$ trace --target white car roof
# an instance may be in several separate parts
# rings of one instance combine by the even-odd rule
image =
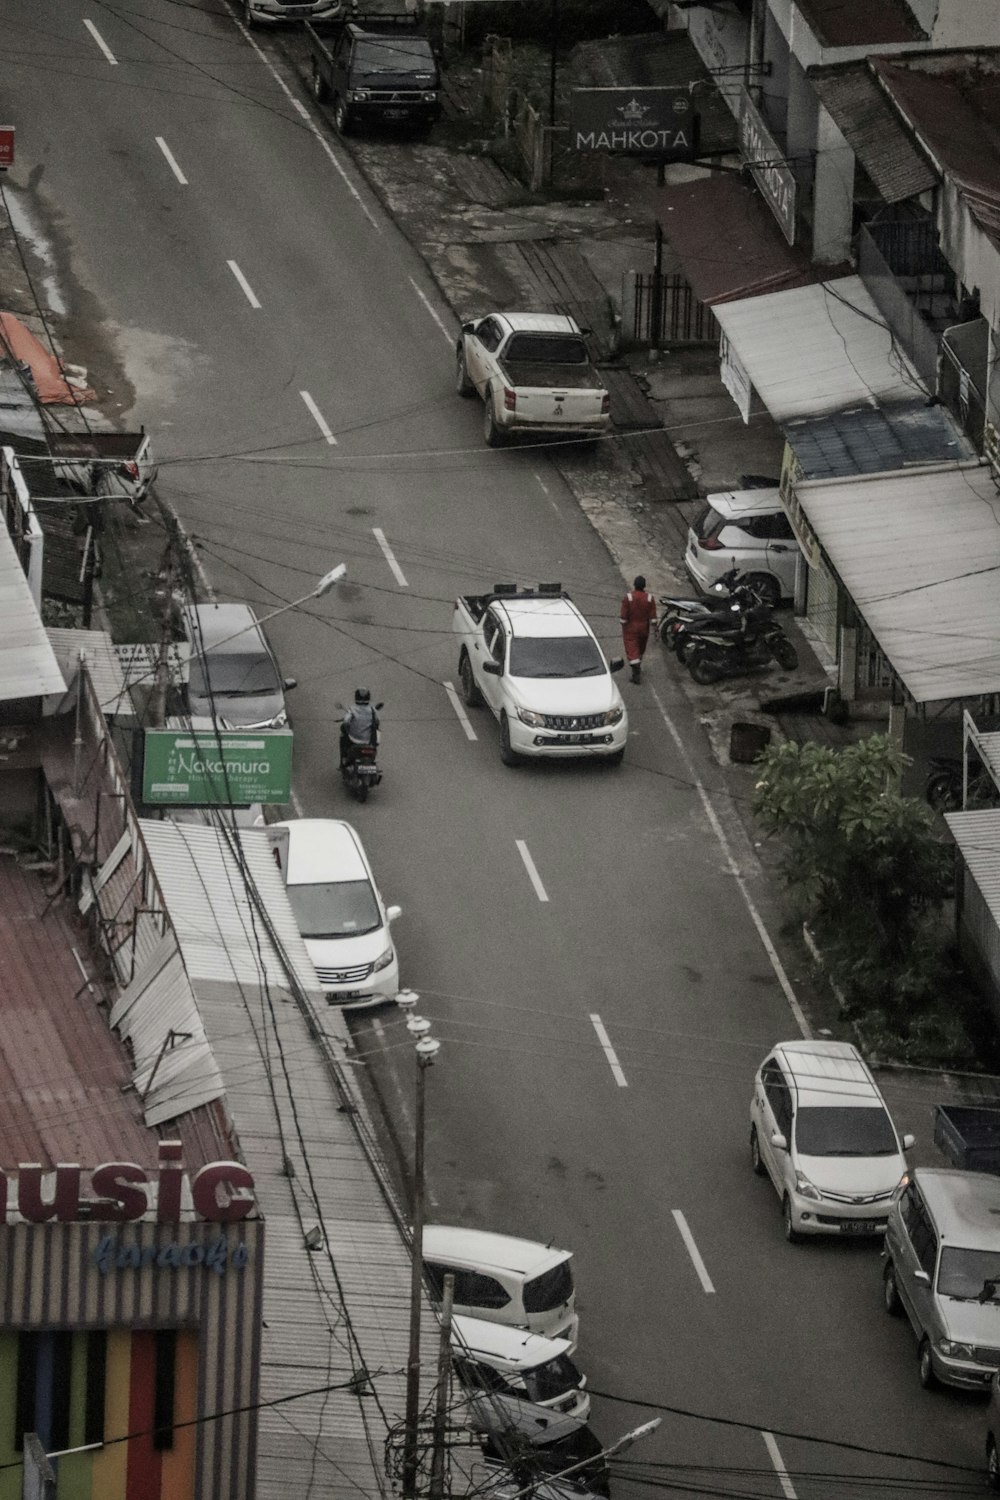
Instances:
[[[793,1077],[800,1106],[815,1107],[835,1104],[839,1107],[885,1107],[877,1086],[861,1056],[852,1044],[835,1040],[811,1039],[781,1043],[774,1050],[780,1054]]]
[[[563,1338],[552,1339],[517,1328],[476,1318],[454,1315],[452,1319],[451,1340],[453,1348],[487,1360],[495,1359],[524,1368],[534,1368],[568,1352],[572,1342]]]
[[[539,1275],[569,1260],[573,1253],[514,1236],[453,1226],[425,1225],[423,1233],[423,1252],[429,1261],[472,1268],[503,1270],[527,1277]]]
[[[592,632],[575,605],[569,599],[540,597],[522,599],[502,597],[493,601],[493,608],[505,614],[510,626],[512,635],[524,637],[549,637],[590,636]]]
[[[783,509],[779,489],[775,488],[719,492],[707,495],[705,503],[725,519],[737,520],[746,517],[775,513]]]
[[[580,334],[580,327],[571,316],[536,312],[506,312],[495,315],[505,321],[512,331]]]
[[[261,632],[255,613],[249,605],[238,603],[206,604],[185,606],[186,628],[196,650],[201,646],[206,651],[219,651],[219,642],[223,642],[222,651],[238,654],[261,648]]]
[[[287,885],[344,882],[372,878],[359,836],[347,821],[329,819],[299,819],[276,824],[289,831]]]

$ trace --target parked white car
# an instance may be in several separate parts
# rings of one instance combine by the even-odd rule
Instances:
[[[777,488],[712,493],[689,529],[684,564],[696,587],[708,593],[724,574],[734,567],[743,575],[741,581],[754,585],[766,602],[775,605],[794,596],[797,564],[802,552],[780,500]]]
[[[285,878],[289,902],[327,1000],[346,1010],[376,1005],[393,999],[399,990],[398,960],[389,925],[402,913],[398,906],[385,907],[360,838],[348,822],[330,819],[301,819],[270,825],[275,856]],[[287,830],[287,847],[274,835],[273,830]]]
[[[452,1360],[467,1390],[511,1396],[585,1421],[590,1409],[590,1397],[586,1390],[586,1379],[572,1360],[570,1341],[564,1338],[553,1339],[484,1319],[454,1316],[451,1325]]]
[[[575,1312],[575,1291],[571,1266],[572,1252],[513,1236],[453,1226],[429,1225],[424,1227],[423,1248],[425,1271],[438,1299],[443,1295],[444,1275],[450,1272],[455,1276],[453,1310],[456,1315],[487,1320],[569,1342],[569,1353],[576,1345],[579,1320]]]
[[[775,1045],[757,1072],[750,1109],[750,1155],[754,1173],[769,1176],[781,1202],[786,1239],[793,1241],[804,1235],[844,1234],[883,1235],[892,1204],[909,1179],[905,1152],[915,1143],[911,1135],[900,1138],[869,1068],[851,1043],[811,1038]]]

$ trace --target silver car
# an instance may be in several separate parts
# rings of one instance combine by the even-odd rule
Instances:
[[[246,729],[282,728],[289,722],[284,693],[296,685],[294,678],[282,678],[267,639],[251,607],[237,603],[187,605],[184,622],[191,645],[190,677],[186,692],[186,709],[196,726],[217,722],[223,728]]]
[[[950,1169],[918,1169],[890,1212],[886,1232],[883,1277],[884,1306],[891,1315],[906,1313],[918,1338],[918,1374],[925,1389],[939,1382],[967,1389],[985,1390],[1000,1365],[1000,1179],[989,1174]]]

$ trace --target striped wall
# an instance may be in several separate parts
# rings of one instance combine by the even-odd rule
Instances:
[[[252,1409],[257,1399],[263,1260],[263,1222],[251,1219],[230,1226],[195,1222],[177,1225],[70,1223],[0,1225],[0,1500],[20,1500],[21,1470],[16,1445],[19,1333],[36,1333],[35,1409],[39,1428],[51,1421],[47,1398],[55,1383],[63,1392],[60,1422],[65,1418],[68,1382],[68,1432],[58,1446],[83,1444],[88,1406],[88,1330],[105,1330],[103,1384],[103,1447],[58,1460],[60,1500],[253,1500],[257,1417]],[[173,1446],[160,1451],[151,1431],[157,1364],[157,1330],[178,1329],[173,1356]],[[221,1274],[204,1262],[224,1254],[229,1264]],[[41,1430],[42,1444],[52,1451],[53,1432]]]

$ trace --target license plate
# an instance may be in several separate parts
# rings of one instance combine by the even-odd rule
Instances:
[[[364,777],[374,777],[379,775],[377,767],[366,765],[361,765],[357,767],[358,774]]]
[[[593,739],[593,735],[579,733],[564,736],[563,741],[567,743],[576,744],[584,744],[591,743]]]
[[[884,1222],[876,1220],[843,1220],[840,1225],[841,1233],[872,1234],[883,1232],[885,1228]]]
[[[385,110],[385,117],[389,119],[401,119],[406,117],[408,113],[405,109],[395,108],[390,108]]]

